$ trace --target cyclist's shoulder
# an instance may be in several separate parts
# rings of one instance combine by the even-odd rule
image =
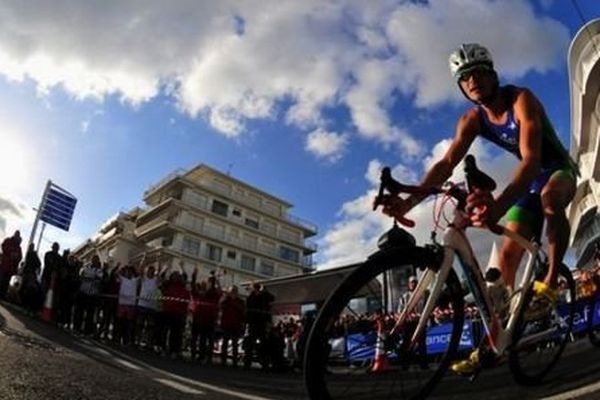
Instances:
[[[541,110],[543,108],[542,104],[532,90],[526,87],[521,87],[510,85],[505,87],[509,96],[511,96],[513,104],[513,107],[525,107],[529,109],[533,108]]]
[[[475,134],[479,132],[481,125],[481,111],[478,106],[474,106],[465,111],[459,118],[458,125],[459,129],[466,132],[471,132]]]

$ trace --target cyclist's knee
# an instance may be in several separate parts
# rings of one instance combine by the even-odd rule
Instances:
[[[553,197],[551,192],[542,196],[542,208],[544,215],[546,219],[557,218],[566,218],[566,204],[559,199]]]

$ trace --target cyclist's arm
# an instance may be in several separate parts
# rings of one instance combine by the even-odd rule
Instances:
[[[472,143],[476,137],[480,129],[479,119],[477,110],[474,108],[465,113],[458,121],[455,135],[450,146],[443,157],[431,167],[420,184],[421,187],[426,188],[436,187],[441,185],[451,176],[453,171],[456,166],[465,156]],[[416,204],[425,197],[421,195],[412,195],[409,200]]]
[[[496,207],[498,207],[499,215],[503,215],[527,190],[531,183],[539,173],[541,165],[541,144],[542,140],[541,121],[541,116],[543,111],[540,103],[529,90],[524,89],[518,95],[514,105],[514,113],[520,127],[519,134],[519,147],[521,155],[521,160],[514,172],[512,180],[496,200]]]

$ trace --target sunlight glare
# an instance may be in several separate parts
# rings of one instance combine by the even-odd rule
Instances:
[[[30,174],[32,158],[30,157],[29,150],[22,141],[18,139],[17,135],[10,132],[5,132],[1,135],[0,144],[0,193],[12,195],[27,187],[30,183]]]

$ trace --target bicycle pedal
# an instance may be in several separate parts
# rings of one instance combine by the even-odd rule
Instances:
[[[470,382],[474,382],[479,376],[481,372],[482,368],[478,368],[468,377],[467,377]]]

